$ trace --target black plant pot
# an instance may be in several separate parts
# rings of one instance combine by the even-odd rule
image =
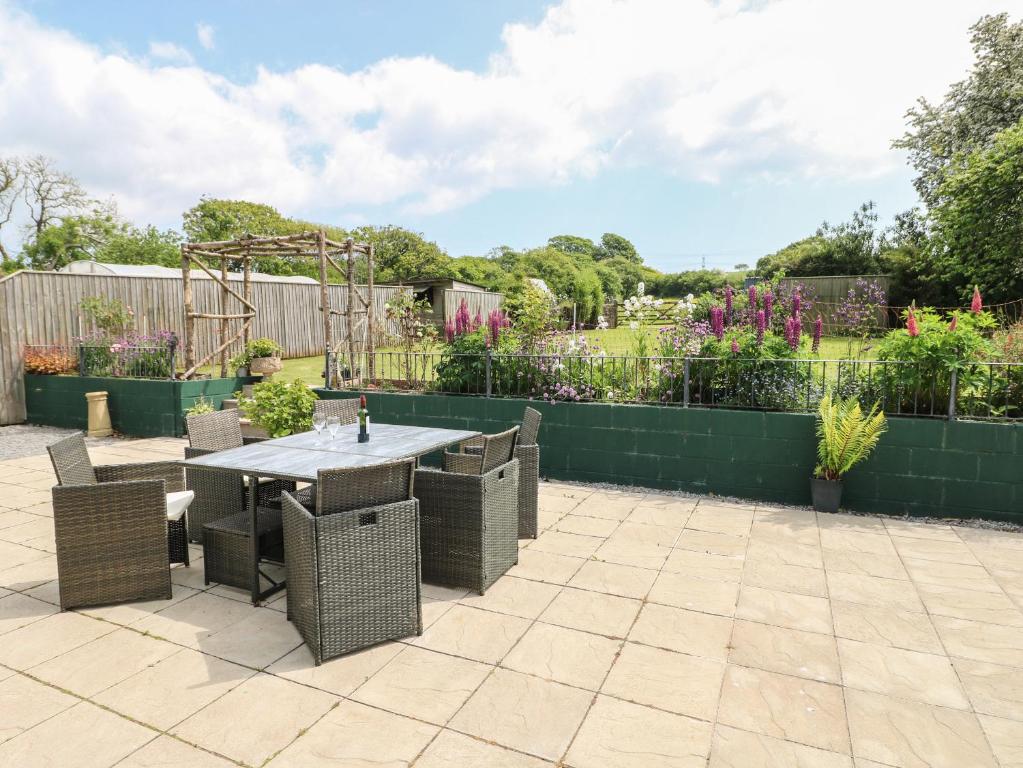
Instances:
[[[817,512],[834,513],[839,511],[842,493],[842,480],[829,480],[817,478],[811,478],[812,505]]]

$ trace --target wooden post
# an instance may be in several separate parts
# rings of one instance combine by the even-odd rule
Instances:
[[[375,302],[374,273],[375,259],[374,246],[370,244],[367,251],[367,287],[368,301],[366,309],[367,313],[367,341],[368,375],[370,382],[375,381],[375,343],[374,339],[375,333]]]
[[[251,304],[251,257],[247,252],[243,258],[243,293],[245,300]],[[251,334],[251,325],[246,325],[244,330],[243,339],[243,345],[247,345]]]
[[[181,248],[182,260],[182,280],[185,328],[185,368],[188,372],[194,364],[195,355],[194,340],[194,333],[193,300],[190,273],[190,259],[183,244]]]
[[[352,238],[348,238],[346,242],[347,266],[347,284],[348,288],[346,314],[347,327],[346,331],[348,344],[349,369],[352,380],[356,380],[356,359],[354,334],[355,326],[355,302],[357,298],[355,279],[355,257]]]
[[[321,312],[324,330],[324,342],[326,353],[325,359],[330,360],[330,354],[333,350],[331,305],[329,295],[327,269],[326,238],[325,232],[321,230],[317,234],[317,245],[319,264],[319,273],[321,296]],[[332,385],[332,371],[328,369],[325,363],[325,384],[329,389]]]
[[[220,378],[226,378],[227,374],[227,351],[226,347],[228,339],[228,327],[229,321],[226,316],[227,311],[228,291],[227,285],[228,279],[228,261],[225,256],[221,256],[221,276],[223,283],[221,287],[220,304],[220,344],[223,345],[219,355],[220,361]]]

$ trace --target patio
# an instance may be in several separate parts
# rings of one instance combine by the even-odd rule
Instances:
[[[520,563],[482,596],[423,585],[425,634],[315,665],[287,617],[283,595],[256,609],[242,590],[203,584],[202,547],[191,546],[191,568],[173,568],[173,600],[59,612],[50,500],[54,477],[46,453],[0,461],[0,766],[368,766],[629,767],[840,768],[1021,766],[1023,757],[1023,534],[850,515],[821,515],[802,509],[555,483],[540,484],[540,538],[521,541]],[[185,440],[89,441],[95,463],[181,458]]]

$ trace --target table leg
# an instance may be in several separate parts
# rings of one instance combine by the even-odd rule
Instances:
[[[260,581],[258,523],[257,516],[258,512],[259,476],[248,476],[248,508],[250,515],[250,535],[249,539],[252,577],[251,596],[253,605],[259,606],[261,598]]]

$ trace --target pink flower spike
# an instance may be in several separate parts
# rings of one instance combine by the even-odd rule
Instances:
[[[816,354],[819,350],[823,326],[821,315],[820,317],[819,313],[815,321],[812,344],[812,352]]]
[[[978,286],[975,285],[974,291],[971,303],[971,312],[974,314],[979,314],[983,308],[983,304],[981,294]]]
[[[952,319],[948,327],[949,332],[955,332],[957,327],[957,322],[958,318],[957,314],[954,314]]]
[[[909,336],[914,338],[919,336],[920,332],[912,307],[909,310],[907,321],[907,331]]]
[[[737,340],[733,339],[731,342],[731,350],[734,355],[738,355],[740,350]]]

